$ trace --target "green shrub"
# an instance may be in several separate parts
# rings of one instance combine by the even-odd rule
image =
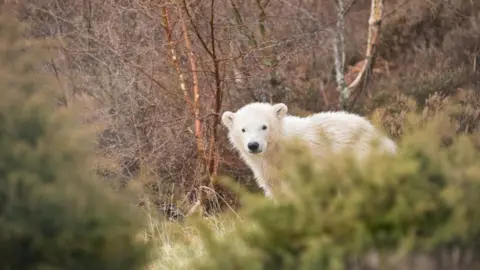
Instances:
[[[148,246],[135,238],[142,228],[141,218],[133,213],[133,209],[115,194],[99,184],[91,172],[92,145],[83,131],[77,128],[76,120],[72,115],[70,110],[55,107],[56,89],[45,74],[38,71],[43,56],[49,55],[36,41],[22,39],[23,26],[3,14],[0,18],[0,150],[0,269],[140,269],[148,261]]]
[[[461,263],[465,269],[475,269],[474,260],[479,251],[480,227],[480,196],[480,152],[471,139],[479,134],[469,135],[457,134],[447,114],[440,112],[427,119],[410,114],[405,117],[404,135],[399,142],[399,153],[395,156],[374,155],[364,160],[363,166],[358,166],[347,153],[316,162],[299,145],[292,145],[288,150],[289,157],[283,166],[289,189],[274,203],[262,198],[247,196],[241,214],[243,221],[237,223],[235,231],[222,237],[215,237],[213,232],[200,226],[205,246],[205,255],[193,261],[190,269],[362,269],[368,265],[374,269],[402,269],[400,262],[424,256],[437,267],[429,269],[456,269]],[[455,249],[463,256],[458,260],[450,259]],[[410,265],[407,269],[427,269],[417,265]],[[379,257],[377,262],[371,260]]]

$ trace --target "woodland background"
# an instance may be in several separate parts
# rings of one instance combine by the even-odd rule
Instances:
[[[57,102],[59,106],[81,105],[85,122],[98,124],[97,171],[101,178],[119,190],[133,183],[141,185],[158,209],[173,218],[184,215],[199,201],[212,213],[220,209],[236,207],[236,193],[216,184],[214,175],[228,175],[257,192],[251,173],[227,142],[226,131],[220,124],[219,117],[224,110],[235,110],[251,101],[282,102],[287,103],[292,114],[307,115],[313,112],[340,109],[334,62],[333,39],[338,31],[336,1],[330,0],[221,0],[152,1],[148,0],[24,0],[4,2],[14,6],[17,17],[30,26],[29,36],[53,41],[51,51],[53,55],[44,68],[55,76],[64,96]],[[381,33],[376,49],[376,61],[362,84],[352,92],[345,109],[368,117],[375,113],[380,115],[382,125],[391,137],[400,138],[406,112],[421,111],[426,114],[440,108],[446,99],[454,99],[461,103],[463,109],[456,115],[458,131],[478,131],[480,111],[480,4],[472,0],[385,0]],[[365,55],[371,0],[345,0],[345,81],[350,84],[358,73]],[[144,206],[144,197],[137,202]]]

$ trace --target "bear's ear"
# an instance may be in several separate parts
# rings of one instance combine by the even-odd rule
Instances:
[[[222,114],[222,121],[223,125],[230,129],[232,125],[234,116],[234,113],[230,111],[227,111]]]
[[[281,119],[282,118],[287,114],[288,110],[287,106],[286,105],[282,103],[278,103],[273,106],[274,111],[277,117]]]

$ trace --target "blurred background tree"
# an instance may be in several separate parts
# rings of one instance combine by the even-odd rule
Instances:
[[[149,261],[150,251],[147,244],[138,238],[143,228],[143,218],[134,211],[132,205],[101,183],[92,171],[94,160],[92,134],[85,135],[85,128],[72,113],[72,109],[59,109],[54,99],[61,94],[51,75],[39,70],[49,54],[49,44],[35,39],[25,39],[26,25],[21,24],[3,9],[0,18],[0,149],[0,269],[139,269]]]

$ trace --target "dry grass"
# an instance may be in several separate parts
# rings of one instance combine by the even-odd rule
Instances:
[[[186,269],[189,263],[205,254],[205,247],[198,228],[194,225],[179,225],[152,215],[148,217],[150,221],[145,237],[150,241],[154,242],[154,253],[158,260],[154,261],[149,269],[167,270]],[[208,218],[204,220],[210,229],[215,232],[215,237],[219,238],[223,237],[236,228],[232,221],[221,216],[217,216]]]

